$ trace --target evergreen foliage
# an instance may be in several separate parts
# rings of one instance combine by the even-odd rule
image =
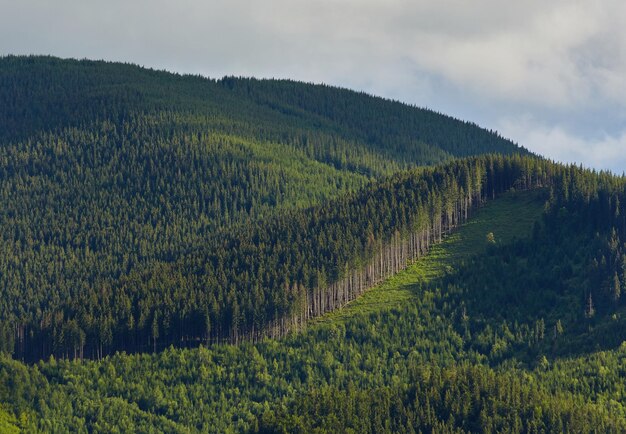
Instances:
[[[256,338],[266,334],[280,335],[309,318],[341,306],[381,280],[403,268],[411,257],[418,257],[435,241],[465,219],[479,203],[516,185],[522,188],[549,184],[558,167],[531,157],[508,158],[487,156],[453,162],[430,169],[418,169],[375,182],[358,192],[303,210],[287,212],[207,237],[203,245],[176,257],[166,256],[141,264],[109,264],[105,257],[98,261],[94,253],[90,276],[76,287],[54,272],[64,268],[61,264],[56,270],[48,265],[49,272],[32,273],[33,279],[49,278],[33,292],[19,290],[20,279],[7,279],[7,293],[2,318],[5,324],[17,323],[15,342],[16,356],[33,359],[52,354],[62,357],[100,356],[115,349],[134,351],[161,348],[175,342],[179,345],[196,345],[203,341],[237,341],[242,337]],[[98,252],[100,242],[107,246],[106,238],[80,246],[87,252]],[[4,268],[14,273],[20,268],[7,264]]]
[[[162,348],[171,342],[196,343],[200,340],[238,339],[240,334],[254,334],[293,313],[303,288],[310,291],[324,282],[333,283],[375,250],[371,244],[366,252],[354,224],[350,238],[333,247],[339,226],[314,237],[296,225],[339,216],[328,211],[328,200],[356,191],[378,178],[407,168],[444,161],[456,156],[494,152],[507,154],[527,152],[495,134],[433,112],[345,90],[286,81],[227,78],[217,80],[166,73],[123,64],[39,57],[9,57],[0,58],[0,196],[4,207],[0,217],[0,330],[3,349],[31,361],[52,354],[63,357],[101,356],[116,349],[139,350]],[[370,234],[371,242],[384,243],[406,222],[388,220],[398,216],[388,213],[386,222]],[[265,237],[265,225],[290,233]],[[301,237],[306,237],[306,256],[296,252]],[[244,263],[251,254],[261,258],[247,269]],[[291,213],[317,204],[313,211]],[[301,259],[313,263],[292,266]]]
[[[615,244],[618,231],[612,218],[599,225],[590,225],[583,210],[624,193],[624,180],[561,166],[552,187],[547,190],[544,216],[528,237],[489,246],[475,257],[462,256],[429,279],[419,282],[414,297],[398,307],[354,314],[328,323],[324,322],[281,340],[268,339],[255,344],[217,345],[191,350],[171,348],[156,354],[115,355],[99,362],[52,360],[29,367],[6,358],[0,364],[1,399],[14,414],[22,414],[24,429],[110,431],[115,429],[217,432],[406,432],[427,431],[448,432],[530,431],[623,432],[626,419],[621,378],[626,347],[618,343],[625,338],[620,325],[624,310],[607,297],[606,305],[598,301],[598,314],[590,320],[584,317],[588,270],[582,265]],[[570,186],[585,178],[599,190],[585,205],[560,195],[563,177],[570,179]],[[562,281],[557,290],[560,303],[554,301],[553,283]],[[594,240],[599,250],[587,248],[587,241]],[[596,345],[612,350],[596,354]],[[606,272],[607,282],[614,272]]]
[[[0,277],[0,431],[5,432],[462,432],[625,432],[626,305],[626,178],[535,158],[495,134],[435,113],[341,89],[277,80],[227,78],[215,80],[148,70],[131,65],[37,57],[0,58]],[[498,221],[487,227],[471,220],[487,202],[502,211],[489,214]],[[390,305],[381,296],[365,310],[356,297],[403,291]],[[518,216],[528,231],[512,228]],[[541,198],[541,217],[527,225],[538,213],[536,199]],[[519,212],[522,200],[534,209]],[[499,229],[510,224],[509,235]]]

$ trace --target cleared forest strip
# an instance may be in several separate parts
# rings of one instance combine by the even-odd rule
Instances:
[[[486,235],[493,232],[496,243],[507,243],[514,239],[530,235],[533,223],[540,218],[543,209],[542,190],[531,191],[506,193],[479,209],[469,221],[444,238],[442,242],[431,246],[429,252],[401,271],[361,295],[343,308],[332,311],[312,320],[310,324],[341,322],[355,315],[366,314],[383,309],[396,308],[409,301],[414,297],[420,284],[426,284],[441,276],[447,271],[452,271],[456,265],[465,258],[481,253],[487,248]]]

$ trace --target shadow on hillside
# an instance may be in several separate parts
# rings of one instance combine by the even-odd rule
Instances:
[[[546,244],[540,240],[530,238],[515,240],[506,245],[490,247],[485,254],[475,256],[459,264],[457,268],[431,285],[442,288],[440,306],[459,334],[465,336],[467,348],[486,355],[492,364],[498,364],[512,358],[533,365],[542,355],[550,358],[577,356],[603,350],[615,349],[626,340],[626,311],[622,307],[606,302],[598,301],[589,316],[586,289],[589,285],[588,273],[577,252],[569,243]]]

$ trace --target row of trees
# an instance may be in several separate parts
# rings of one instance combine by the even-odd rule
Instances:
[[[449,368],[412,366],[406,384],[363,390],[350,385],[346,388],[328,387],[317,388],[294,400],[288,408],[279,407],[262,414],[257,433],[334,433],[338,432],[379,433],[404,433],[427,432],[447,433],[504,432],[520,433],[537,432],[618,432],[626,427],[621,419],[612,419],[609,414],[599,411],[592,405],[581,405],[565,398],[552,395],[544,389],[527,385],[528,377],[518,372],[497,373],[483,366],[462,366]]]

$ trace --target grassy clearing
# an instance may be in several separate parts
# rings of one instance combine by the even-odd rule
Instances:
[[[366,314],[382,309],[390,309],[401,305],[416,296],[416,290],[419,284],[428,283],[441,276],[446,270],[450,271],[463,259],[483,252],[487,247],[487,233],[493,233],[496,243],[506,243],[516,238],[527,236],[531,233],[533,223],[541,216],[544,203],[542,190],[528,192],[511,192],[489,202],[475,213],[469,222],[448,236],[440,243],[432,247],[429,253],[412,264],[406,269],[373,288],[343,308],[329,313],[312,321],[312,324],[327,323],[342,321],[358,314]]]

